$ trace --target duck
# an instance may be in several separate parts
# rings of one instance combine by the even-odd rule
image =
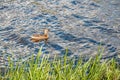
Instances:
[[[49,30],[48,29],[44,29],[44,34],[34,34],[31,36],[31,40],[32,42],[36,42],[45,41],[43,42],[47,43],[49,36],[48,37],[48,32]]]

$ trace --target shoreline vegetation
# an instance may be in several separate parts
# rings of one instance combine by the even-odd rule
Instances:
[[[32,59],[23,63],[24,64],[19,65],[19,64],[14,67],[14,63],[13,62],[9,60],[10,63],[9,68],[9,69],[4,72],[6,73],[0,75],[0,80],[120,80],[120,64],[119,64],[114,60],[116,59],[106,60],[103,62],[101,62],[101,52],[100,55],[96,55],[94,58],[92,57],[85,61],[83,58],[80,58],[76,60],[75,58],[70,59],[72,58],[67,57],[67,48],[66,50],[66,54],[61,58],[56,57],[56,55],[51,61],[49,57],[50,56],[46,56],[41,59],[40,60],[41,53],[42,55],[41,49],[43,48],[41,48],[38,53],[36,58],[34,57],[32,57]]]

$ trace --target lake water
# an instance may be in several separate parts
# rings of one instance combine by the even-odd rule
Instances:
[[[16,62],[21,59],[24,61],[28,59],[32,54],[36,55],[39,50],[41,46],[43,46],[42,51],[42,56],[50,54],[50,56],[58,55],[63,56],[65,53],[65,49],[68,48],[68,56],[72,57],[75,56],[79,56],[83,55],[88,56],[93,56],[97,54],[99,48],[104,49],[103,56],[103,58],[106,58],[117,57],[120,52],[120,1],[118,0],[0,0],[0,65],[7,65],[8,63],[8,57],[9,57],[15,62]],[[31,35],[36,33],[38,34],[42,33],[45,28],[49,28],[49,36],[48,45],[44,44],[44,42],[34,43],[30,41],[30,37]]]

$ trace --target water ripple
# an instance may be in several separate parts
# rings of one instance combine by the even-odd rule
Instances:
[[[98,2],[94,0],[84,0],[86,1],[78,0],[36,0],[32,2],[28,0],[20,0],[22,1],[17,0],[10,3],[5,2],[7,3],[2,2],[2,4],[0,7],[0,56],[4,56],[3,58],[7,63],[7,58],[14,53],[14,54],[11,58],[16,62],[19,58],[23,58],[23,61],[27,60],[30,56],[34,54],[36,55],[39,50],[40,46],[44,44],[44,41],[38,43],[34,43],[30,41],[30,36],[33,34],[38,34],[42,33],[45,28],[49,28],[49,37],[48,44],[43,45],[43,51],[42,49],[43,54],[49,54],[54,56],[56,54],[60,55],[64,55],[66,51],[65,49],[67,46],[68,50],[68,56],[81,55],[85,55],[89,56],[94,55],[97,51],[99,46],[106,49],[104,49],[104,58],[110,58],[116,56],[120,47],[120,42],[119,15],[119,0],[110,0],[100,1]]]

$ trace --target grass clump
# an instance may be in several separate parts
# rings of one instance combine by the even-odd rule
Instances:
[[[70,58],[66,55],[63,57],[62,58],[54,57],[54,59],[50,60],[50,58],[48,56],[41,59],[40,60],[41,50],[38,54],[38,56],[36,58],[32,57],[32,59],[28,61],[23,63],[22,65],[18,65],[14,67],[13,64],[14,63],[11,63],[8,70],[4,75],[5,76],[0,76],[0,80],[120,80],[120,65],[116,63],[117,62],[113,59],[112,59],[108,61],[100,62],[101,57],[97,55],[95,58],[90,58],[89,60],[85,61],[84,62],[83,58],[80,58],[76,60],[75,58]]]

